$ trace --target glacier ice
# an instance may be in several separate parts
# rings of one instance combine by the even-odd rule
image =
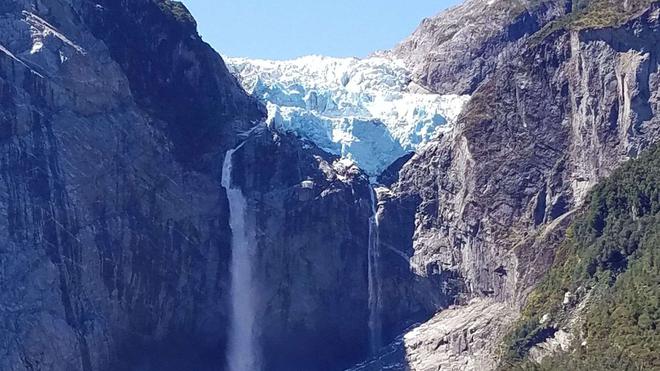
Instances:
[[[287,61],[255,60],[240,58],[225,58],[230,69],[239,79],[246,90],[266,103],[268,108],[268,123],[278,130],[291,132],[314,143],[326,151],[353,161],[370,176],[378,175],[398,158],[419,148],[443,131],[450,130],[469,97],[465,96],[433,94],[411,82],[410,74],[402,62],[388,55],[381,55],[363,59],[309,56]]]

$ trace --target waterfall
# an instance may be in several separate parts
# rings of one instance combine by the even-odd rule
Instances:
[[[228,342],[227,361],[229,371],[254,371],[260,368],[256,334],[256,323],[255,292],[253,280],[253,249],[255,245],[254,235],[249,232],[247,226],[247,201],[240,189],[232,186],[232,160],[234,152],[243,144],[227,152],[224,160],[221,184],[226,191],[229,202],[230,216],[229,222],[232,234],[232,253],[230,270],[231,278],[230,299],[231,303]]]
[[[369,296],[368,300],[369,312],[368,327],[369,325],[369,343],[372,354],[375,354],[382,346],[381,342],[382,340],[380,314],[380,291],[381,287],[379,278],[379,262],[380,258],[379,247],[379,230],[377,214],[378,208],[377,193],[375,187],[370,192],[371,199],[372,215],[369,221],[368,261],[368,292]]]

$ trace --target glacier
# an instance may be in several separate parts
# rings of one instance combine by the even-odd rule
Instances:
[[[423,146],[442,132],[451,130],[469,96],[434,94],[412,82],[409,71],[403,62],[388,54],[381,53],[364,59],[311,56],[282,61],[224,57],[229,69],[239,80],[247,92],[260,99],[266,104],[268,111],[268,124],[280,131],[293,133],[316,144],[320,148],[343,159],[352,161],[370,176],[374,178],[399,158]]]

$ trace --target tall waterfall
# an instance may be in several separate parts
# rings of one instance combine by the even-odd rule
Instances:
[[[380,289],[379,262],[380,258],[379,247],[379,228],[377,215],[378,207],[377,193],[375,187],[370,193],[371,197],[372,215],[369,221],[368,272],[368,286],[369,296],[368,300],[369,312],[368,327],[369,325],[369,341],[372,354],[376,353],[381,346],[382,339],[380,313]]]
[[[226,191],[229,202],[230,214],[229,221],[232,233],[232,253],[230,270],[231,278],[231,288],[230,292],[231,308],[228,341],[227,363],[230,371],[249,371],[260,370],[260,360],[256,336],[256,326],[255,291],[253,279],[253,249],[255,245],[254,235],[250,233],[247,227],[247,201],[240,189],[232,186],[232,159],[234,153],[240,146],[227,152],[224,160],[222,176],[222,185]]]

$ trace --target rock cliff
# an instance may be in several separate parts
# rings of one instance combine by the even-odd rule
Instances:
[[[501,0],[469,0],[435,16],[425,19],[414,33],[390,52],[404,60],[412,71],[413,81],[434,91],[446,94],[470,94],[501,65],[506,63],[518,53],[526,38],[554,19],[563,16],[570,7],[570,2],[555,1]]]
[[[347,367],[368,352],[368,281],[367,250],[369,235],[369,219],[372,213],[370,199],[371,188],[367,176],[354,165],[344,166],[337,157],[330,156],[311,144],[302,142],[292,135],[282,134],[264,128],[249,137],[245,143],[234,155],[234,175],[236,184],[243,190],[248,201],[248,220],[256,234],[256,255],[255,270],[258,329],[265,370],[290,370],[293,365],[300,369],[335,370]]]
[[[607,24],[590,25],[587,18],[602,15],[589,7],[561,17],[563,9],[572,10],[572,3],[539,3],[507,23],[506,31],[521,37],[516,41],[480,37],[464,48],[483,48],[500,53],[492,67],[478,82],[467,86],[463,80],[439,79],[450,87],[434,82],[432,73],[420,73],[420,80],[440,93],[454,89],[459,92],[476,88],[454,131],[418,153],[403,166],[391,188],[394,209],[405,199],[414,203],[393,213],[399,218],[414,219],[412,268],[421,276],[454,274],[464,281],[466,289],[458,298],[461,303],[470,297],[491,298],[509,305],[504,318],[516,313],[529,292],[552,264],[556,247],[576,210],[581,207],[590,188],[622,163],[660,139],[660,123],[657,117],[659,83],[658,66],[658,4],[639,3],[620,11],[625,17]],[[434,19],[425,21],[411,39],[403,43],[395,52],[400,53],[425,47],[440,51],[438,58],[445,57],[443,45],[451,42],[438,37],[453,19],[471,15],[475,7],[513,7],[516,2],[496,2],[490,5],[478,2],[468,2]],[[470,66],[457,67],[457,58],[435,61],[432,52],[428,60],[410,59],[419,71],[453,72],[455,77],[474,76]],[[449,351],[457,354],[437,362],[444,369],[467,367],[460,353],[482,355],[483,339],[476,337],[474,343]],[[456,38],[476,25],[485,24],[492,13],[486,12],[457,33]],[[424,359],[424,347],[408,347],[408,360]],[[524,26],[520,19],[548,19],[548,14],[558,15],[554,22],[534,21],[535,27]],[[493,342],[503,335],[500,331],[492,331]],[[491,355],[490,368],[495,367],[496,352]],[[466,315],[473,310],[473,304],[464,308]],[[412,362],[412,369],[424,369]]]
[[[189,360],[223,342],[227,278],[228,232],[226,200],[218,185],[218,168],[214,164],[221,160],[222,146],[232,146],[236,129],[249,127],[263,115],[260,106],[240,89],[217,56],[196,34],[194,24],[175,18],[187,14],[180,5],[147,1],[93,3],[54,1],[6,1],[0,7],[0,109],[2,118],[0,216],[2,296],[0,307],[2,330],[0,368],[7,370],[91,370],[128,367],[142,358],[143,347],[165,349],[179,346],[190,351]],[[215,140],[201,145],[187,141],[180,133]]]
[[[229,304],[229,267],[231,244],[227,198],[220,182],[224,153],[246,139],[243,134],[264,119],[265,107],[247,95],[226,68],[220,56],[201,40],[189,12],[179,2],[146,0],[128,1],[10,0],[0,4],[0,283],[0,370],[177,370],[183,368],[224,370]],[[237,158],[246,170],[237,178],[259,212],[256,217],[261,257],[259,268],[263,285],[264,347],[272,356],[266,357],[271,369],[300,355],[313,365],[332,359],[335,367],[359,359],[366,346],[366,248],[367,225],[371,213],[367,183],[356,169],[342,175],[332,168],[333,158],[293,138],[262,134],[246,143]],[[333,339],[326,352],[279,350],[280,334],[299,334],[298,346]]]

